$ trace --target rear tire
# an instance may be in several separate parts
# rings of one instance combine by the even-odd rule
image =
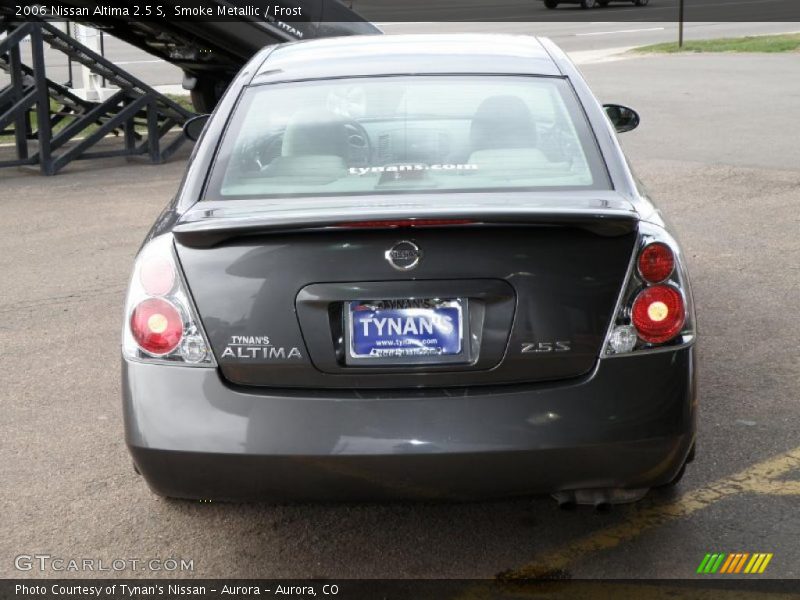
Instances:
[[[675,487],[682,480],[684,476],[686,471],[687,463],[684,463],[676,475],[670,481],[658,487],[662,489],[667,489]]]
[[[558,4],[559,3],[555,0],[544,0],[544,4],[547,9],[553,9],[557,8]]]
[[[675,487],[684,477],[686,471],[687,465],[695,460],[696,452],[696,443],[693,443],[683,465],[673,479],[666,483],[658,487],[658,489],[670,489]]]
[[[210,114],[214,109],[228,87],[229,81],[225,80],[223,75],[198,77],[194,87],[190,92],[192,104],[195,110],[199,114]]]
[[[595,8],[596,4],[597,4],[597,0],[581,0],[581,8],[584,9],[588,9]]]
[[[599,6],[604,8],[608,6],[610,1],[611,0],[599,0],[598,2]]]
[[[686,464],[690,463],[694,461],[696,456],[696,442],[694,442],[691,447],[686,459]]]
[[[195,110],[198,114],[210,114],[216,105],[218,100],[212,86],[211,87],[205,86],[199,87],[199,83],[198,86],[190,91],[191,102]]]

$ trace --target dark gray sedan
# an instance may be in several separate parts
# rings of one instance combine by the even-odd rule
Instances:
[[[551,492],[562,502],[596,503],[634,501],[652,487],[675,483],[695,451],[695,317],[682,251],[630,171],[614,133],[636,127],[638,114],[622,105],[601,106],[565,54],[548,40],[525,36],[439,35],[356,37],[293,43],[265,48],[242,69],[213,114],[188,124],[190,138],[204,125],[179,192],[153,226],[136,260],[127,299],[123,336],[122,389],[127,442],[135,464],[156,494],[207,499],[457,498]]]

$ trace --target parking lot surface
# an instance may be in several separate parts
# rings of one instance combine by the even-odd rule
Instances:
[[[800,578],[800,447],[798,398],[800,321],[796,305],[800,290],[800,149],[800,88],[796,55],[647,57],[585,66],[584,72],[601,100],[623,102],[641,110],[642,126],[622,139],[636,171],[675,226],[687,253],[699,316],[700,411],[698,457],[674,492],[654,492],[641,503],[600,513],[589,509],[562,512],[549,497],[454,504],[409,503],[318,505],[221,504],[166,500],[152,495],[132,469],[124,444],[119,401],[119,342],[123,297],[133,258],[148,227],[177,188],[187,151],[167,165],[153,166],[116,160],[75,163],[53,179],[26,171],[0,170],[0,382],[0,499],[0,577],[93,575],[16,570],[14,556],[37,553],[66,558],[180,558],[193,560],[193,572],[125,571],[124,576],[271,577],[505,577],[688,578],[708,552],[774,553],[765,577]]]

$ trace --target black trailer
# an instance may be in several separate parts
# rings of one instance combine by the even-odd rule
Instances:
[[[238,70],[260,49],[268,45],[306,39],[338,36],[380,34],[380,29],[338,0],[277,0],[269,5],[282,8],[284,14],[296,15],[284,20],[270,16],[229,16],[216,18],[205,16],[174,16],[176,7],[188,3],[172,0],[159,3],[170,17],[135,18],[99,17],[83,20],[85,24],[95,27],[147,52],[179,67],[185,72],[184,87],[190,91],[194,107],[199,112],[210,112]],[[234,0],[205,0],[202,5],[211,7],[217,15],[217,8],[234,9],[253,4]],[[61,5],[74,7],[93,6],[94,2],[78,0],[62,0]]]
[[[9,74],[9,84],[0,89],[0,135],[14,135],[14,158],[0,160],[0,167],[37,165],[43,174],[54,175],[73,160],[112,156],[143,157],[156,164],[169,158],[186,139],[182,136],[174,137],[174,128],[183,125],[193,113],[54,26],[58,15],[29,14],[25,20],[19,20],[14,7],[0,0],[0,71]],[[184,73],[183,85],[190,92],[196,112],[210,113],[240,68],[261,48],[274,44],[321,37],[379,34],[380,30],[337,0],[277,0],[269,6],[283,8],[282,13],[294,15],[287,22],[273,16],[246,15],[232,10],[245,5],[238,0],[203,0],[204,4],[226,14],[218,17],[184,15],[134,18],[129,15],[94,15],[94,2],[79,0],[61,0],[60,6],[70,9],[69,20],[92,26],[180,67]],[[97,73],[119,90],[101,102],[89,102],[71,93],[67,86],[46,77],[45,46]],[[123,141],[121,149],[91,149],[111,132]],[[24,64],[21,44],[29,40],[32,65]],[[173,15],[179,3],[167,0],[160,4],[167,15]]]

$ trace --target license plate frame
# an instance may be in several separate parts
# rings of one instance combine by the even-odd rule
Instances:
[[[469,313],[468,298],[435,298],[429,299],[395,298],[376,300],[348,300],[343,303],[345,344],[345,364],[352,366],[389,366],[444,365],[456,363],[467,363],[471,361],[471,346],[469,342]],[[445,311],[433,312],[442,309],[458,315],[457,332],[458,348],[456,352],[427,352],[413,353],[414,346],[390,346],[383,348],[381,354],[366,354],[357,351],[356,345],[362,345],[354,332],[355,325],[354,310],[357,306],[366,307],[363,311],[374,315],[407,317],[440,314]],[[422,313],[409,311],[426,311]],[[405,335],[399,338],[408,339]]]

